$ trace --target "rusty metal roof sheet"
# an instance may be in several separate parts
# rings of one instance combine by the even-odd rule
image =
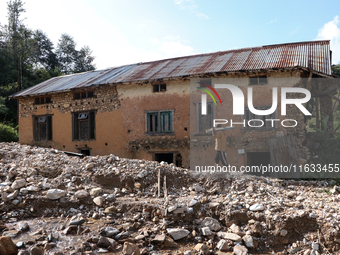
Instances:
[[[277,69],[294,68],[296,67],[305,68],[324,75],[331,75],[331,66],[330,43],[327,39],[323,41],[314,41],[273,45],[241,49],[182,57],[149,62],[129,65],[102,70],[55,77],[13,95],[11,97],[17,97],[50,93],[56,93],[76,89],[81,89],[92,86],[110,84],[129,82],[133,82],[171,78],[177,78],[212,73],[246,71],[256,71]]]

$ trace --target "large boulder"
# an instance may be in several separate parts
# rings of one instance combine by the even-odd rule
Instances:
[[[0,239],[0,255],[16,255],[18,252],[16,245],[15,245],[10,237],[6,236],[1,236]]]

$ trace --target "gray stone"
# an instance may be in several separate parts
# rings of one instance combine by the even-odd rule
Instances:
[[[103,248],[99,248],[97,252],[100,253],[108,253],[109,251],[108,250]]]
[[[85,165],[85,169],[88,170],[93,170],[95,166],[95,164],[93,163],[89,163]]]
[[[197,192],[204,192],[204,188],[203,188],[198,184],[194,184],[193,186],[193,190],[195,190]]]
[[[240,227],[235,224],[233,224],[230,226],[230,230],[234,233],[240,235],[242,232],[240,228]]]
[[[54,200],[59,199],[59,198],[64,196],[66,195],[66,191],[59,189],[51,189],[49,190],[48,190],[46,194],[46,198]]]
[[[171,237],[166,236],[164,241],[163,246],[166,248],[177,248],[179,247],[179,243],[178,245]]]
[[[16,198],[19,194],[19,192],[20,191],[16,190],[15,191],[11,193],[7,196],[7,200],[12,200]]]
[[[193,199],[189,202],[188,206],[191,207],[195,206],[198,202],[197,200]]]
[[[177,209],[177,205],[172,206],[168,207],[168,212],[170,212],[170,213],[176,210]]]
[[[33,255],[44,255],[44,250],[41,248],[37,246],[35,246],[30,250],[30,254]]]
[[[246,246],[246,247],[250,248],[254,248],[255,246],[254,247],[254,242],[253,237],[249,235],[244,235],[246,236],[242,236],[244,237],[242,238]]]
[[[235,255],[246,255],[248,254],[248,250],[245,246],[241,245],[235,245],[233,251]]]
[[[218,220],[215,219],[210,217],[207,217],[202,221],[200,226],[203,227],[210,227],[208,228],[212,231],[216,231],[220,230],[222,226],[221,225]]]
[[[167,228],[167,232],[175,241],[183,238],[189,235],[190,233],[189,231],[185,229],[175,228]]]
[[[70,226],[74,225],[77,226],[81,225],[86,222],[86,219],[78,219],[80,220],[75,220],[70,222],[69,224]]]
[[[249,210],[254,211],[262,211],[266,208],[261,204],[255,204],[251,206],[250,206]]]
[[[36,186],[32,185],[27,187],[27,191],[33,192],[37,192],[40,191],[40,188]]]
[[[92,196],[98,196],[103,192],[102,189],[103,188],[98,188],[100,187],[91,189],[90,194]]]
[[[123,247],[122,254],[127,255],[132,255],[130,254],[139,255],[140,253],[140,251],[137,245],[133,244],[134,243],[125,242]]]
[[[280,235],[282,236],[286,236],[288,232],[287,230],[283,229],[280,231]]]
[[[217,243],[217,245],[216,246],[218,250],[223,251],[221,252],[229,251],[230,249],[230,248],[226,240],[222,239]]]
[[[19,189],[25,186],[26,184],[26,180],[24,179],[18,179],[14,181],[11,186],[12,189]]]
[[[103,205],[104,199],[100,196],[96,197],[93,199],[93,202],[97,205],[101,207]]]
[[[18,225],[19,230],[23,232],[27,232],[30,228],[27,222],[20,222]]]
[[[210,253],[209,249],[205,244],[201,243],[199,244],[198,244],[194,247],[194,251],[195,250],[199,252],[202,252],[200,253],[206,255]]]
[[[238,235],[233,233],[223,232],[218,232],[218,236],[221,238],[231,240],[237,242],[239,242],[243,239]]]
[[[201,228],[202,233],[204,236],[208,236],[213,234],[210,229],[209,227],[205,227]]]
[[[107,227],[103,229],[100,233],[101,236],[110,237],[110,238],[115,236],[121,232],[116,228],[111,227]]]
[[[117,210],[115,206],[110,206],[106,208],[105,207],[104,213],[110,214],[116,212],[116,210]]]
[[[111,246],[114,247],[117,245],[116,241],[114,239],[102,236],[101,236],[98,241],[97,246],[103,248],[107,248]]]
[[[315,242],[312,242],[311,248],[314,250],[319,250],[319,244]]]
[[[77,198],[85,198],[89,196],[89,193],[85,190],[79,190],[73,195]]]
[[[166,235],[164,234],[160,234],[156,235],[154,239],[153,238],[151,242],[157,245],[159,245],[163,244],[166,238]]]
[[[288,192],[287,196],[290,198],[293,198],[296,194],[296,192],[295,191],[292,191]]]
[[[7,230],[9,231],[5,231],[1,234],[4,236],[9,236],[7,237],[13,238],[17,237],[20,232],[16,230]]]

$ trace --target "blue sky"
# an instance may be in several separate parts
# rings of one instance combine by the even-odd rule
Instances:
[[[25,0],[25,24],[32,29],[41,29],[49,36],[56,46],[58,39],[62,33],[67,33],[74,37],[79,49],[82,45],[87,45],[92,49],[97,69],[103,69],[109,67],[174,57],[256,46],[323,39],[331,39],[331,48],[333,52],[333,64],[340,63],[340,1],[325,1],[325,2],[306,0],[265,1],[260,0],[252,1],[228,1],[216,0],[212,1],[194,0],[95,0],[57,0],[53,1],[35,0]],[[7,21],[7,2],[3,0],[0,3],[0,22],[3,26]]]

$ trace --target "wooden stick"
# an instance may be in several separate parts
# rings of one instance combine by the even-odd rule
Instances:
[[[166,176],[164,176],[164,180],[163,189],[164,196],[166,199],[167,195],[167,191],[166,180]]]
[[[206,133],[209,134],[213,132],[213,131],[215,132],[228,130],[236,128],[234,127],[218,127],[220,128],[216,128],[206,129]]]
[[[160,169],[158,171],[158,197],[160,197],[161,189],[161,182]]]

